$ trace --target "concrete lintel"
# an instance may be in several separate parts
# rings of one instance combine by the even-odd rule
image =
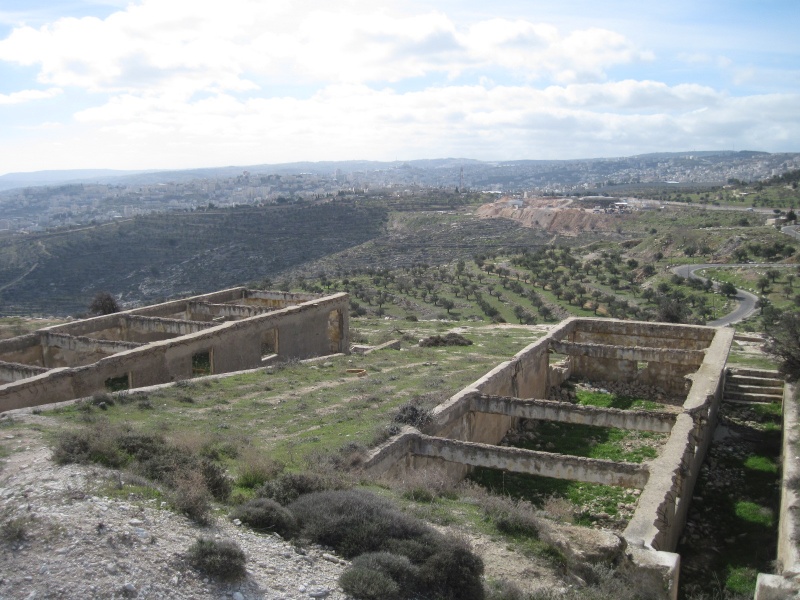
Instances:
[[[650,475],[646,465],[580,457],[553,453],[475,443],[421,435],[413,443],[412,451],[415,455],[441,459],[450,462],[479,467],[484,467],[553,478],[625,487],[644,488]]]
[[[661,363],[674,363],[688,365],[697,365],[701,364],[706,353],[701,350],[686,350],[631,346],[632,347],[590,343],[579,343],[553,340],[550,347],[556,352],[562,354],[634,361],[643,361]]]
[[[590,406],[539,399],[521,399],[506,397],[474,394],[469,397],[472,411],[488,413],[497,413],[513,417],[565,423],[590,425],[600,427],[614,427],[620,429],[669,433],[676,419],[676,414],[662,411],[627,410]]]
[[[754,600],[788,600],[797,598],[800,593],[800,587],[795,581],[776,575],[759,573],[757,577]]]

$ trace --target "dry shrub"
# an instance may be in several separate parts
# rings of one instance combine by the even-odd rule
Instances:
[[[211,497],[202,474],[198,471],[190,471],[184,473],[177,479],[172,497],[172,504],[177,511],[184,514],[193,521],[201,525],[208,525],[211,521]]]
[[[542,508],[543,512],[548,516],[557,521],[570,524],[574,522],[575,512],[574,514],[575,507],[570,501],[562,497],[552,495],[544,501]]]
[[[263,451],[249,447],[240,453],[238,461],[238,474],[236,480],[236,484],[241,487],[249,489],[254,489],[260,487],[268,481],[274,479],[283,472],[285,465],[282,463],[273,459]]]
[[[439,498],[454,499],[458,498],[461,481],[449,474],[446,468],[435,465],[431,465],[424,468],[408,471],[402,477],[395,477],[388,482],[391,487],[400,491],[404,498],[418,502],[431,502]]]
[[[485,514],[492,522],[498,530],[509,535],[530,537],[537,538],[539,534],[540,520],[533,505],[527,501],[513,499],[509,497],[493,495],[488,495],[480,499],[480,504]]]

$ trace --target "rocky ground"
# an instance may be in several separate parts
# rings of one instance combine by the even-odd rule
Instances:
[[[0,442],[10,453],[3,461],[0,479],[0,598],[40,599],[47,598],[91,598],[258,599],[347,598],[336,582],[347,564],[316,545],[299,548],[275,535],[260,535],[219,516],[210,527],[201,527],[160,506],[160,501],[133,496],[118,498],[113,492],[120,474],[105,469],[75,465],[57,466],[50,459],[50,450],[34,429],[14,427],[0,429]],[[191,567],[186,558],[187,549],[200,536],[235,540],[247,554],[247,578],[235,583],[215,582]]]
[[[755,456],[768,457],[777,465],[780,449],[780,432],[765,427],[765,422],[771,421],[749,406],[723,403],[720,412],[720,421],[715,431],[714,438],[696,484],[686,526],[677,551],[682,555],[681,584],[683,597],[699,592],[711,593],[723,588],[733,569],[747,569],[753,577],[756,572],[772,572],[777,544],[777,522],[780,483],[777,471],[773,474],[748,468],[746,460]],[[736,513],[735,501],[752,501],[764,507],[763,511],[772,517],[770,524],[753,525],[741,519]]]

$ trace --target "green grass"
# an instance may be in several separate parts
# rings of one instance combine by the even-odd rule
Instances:
[[[381,425],[387,425],[397,408],[415,398],[425,398],[437,404],[475,380],[499,362],[506,359],[529,344],[538,336],[526,328],[490,328],[478,326],[468,328],[464,335],[475,343],[467,347],[423,348],[406,343],[402,351],[388,350],[371,354],[334,357],[315,365],[291,363],[263,372],[244,374],[217,380],[195,380],[149,394],[147,398],[153,409],[140,409],[142,397],[137,394],[119,396],[114,405],[103,411],[87,406],[72,406],[45,412],[63,421],[78,424],[101,416],[111,423],[127,423],[145,431],[160,432],[168,437],[202,440],[204,444],[232,444],[241,448],[253,446],[262,449],[291,468],[301,468],[310,453],[333,451],[348,443],[370,445]],[[380,320],[364,320],[356,325],[370,341],[399,335],[392,331],[393,323]],[[404,331],[416,339],[437,332],[440,324],[412,323]],[[367,369],[367,377],[356,377],[345,373],[348,368]],[[234,471],[235,458],[223,457]]]
[[[578,403],[584,405],[588,405],[606,408],[631,409],[662,410],[666,407],[663,404],[639,398],[618,395],[610,393],[600,392],[578,389],[576,395]]]
[[[539,422],[534,430],[535,439],[514,443],[515,446],[532,450],[540,450],[591,458],[639,463],[656,457],[659,451],[649,444],[658,445],[666,440],[666,434],[625,430],[621,429],[549,422]],[[631,444],[633,448],[627,449]]]
[[[725,581],[725,587],[731,591],[738,594],[745,594],[750,597],[755,591],[758,572],[754,569],[750,567],[731,567]]]
[[[774,461],[768,457],[756,455],[751,455],[744,461],[744,467],[748,469],[767,473],[778,474],[779,468],[775,461]]]
[[[771,527],[773,523],[773,515],[771,510],[754,502],[748,501],[737,501],[735,505],[735,513],[737,517],[749,523]]]
[[[564,498],[582,510],[575,521],[579,524],[588,525],[597,520],[597,515],[601,513],[614,517],[619,514],[619,504],[635,504],[638,496],[623,488],[550,478],[525,474],[505,472],[498,469],[476,468],[470,476],[471,480],[495,493],[529,501],[536,506],[541,506],[550,497]]]

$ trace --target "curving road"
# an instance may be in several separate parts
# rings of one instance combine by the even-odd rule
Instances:
[[[755,312],[759,297],[745,290],[737,289],[737,294],[738,306],[730,313],[719,319],[707,322],[708,326],[720,327],[740,322]],[[691,278],[705,281],[707,279],[694,274],[695,271],[707,268],[750,267],[766,268],[783,267],[791,267],[795,265],[760,263],[757,264],[751,263],[745,264],[695,264],[681,265],[672,268],[672,272],[686,278]]]

